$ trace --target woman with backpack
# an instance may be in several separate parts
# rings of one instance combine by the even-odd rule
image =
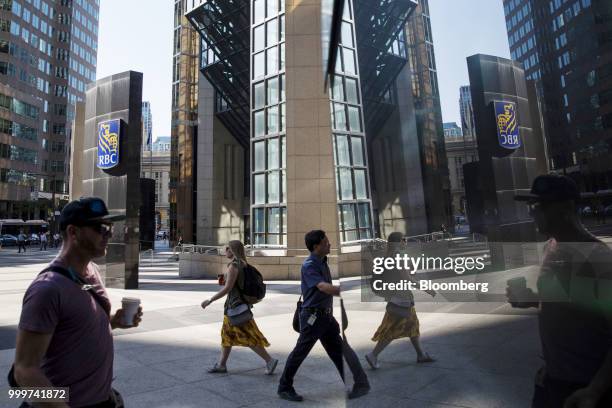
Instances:
[[[233,346],[242,346],[250,348],[266,362],[266,375],[272,375],[278,363],[278,359],[273,359],[264,348],[270,345],[259,329],[250,310],[251,306],[246,300],[241,288],[244,288],[245,278],[245,273],[259,273],[253,268],[248,266],[243,244],[237,240],[232,240],[225,248],[225,255],[230,261],[227,266],[227,270],[224,276],[224,287],[209,299],[203,301],[201,305],[204,309],[213,302],[227,295],[224,307],[224,316],[221,334],[221,356],[219,360],[208,372],[213,373],[227,373],[226,364]]]

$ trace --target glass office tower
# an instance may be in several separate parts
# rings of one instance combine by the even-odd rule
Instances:
[[[552,170],[570,175],[577,181],[583,191],[607,190],[612,188],[612,112],[612,12],[612,3],[608,0],[503,0],[509,42],[512,58],[523,64],[527,79],[538,80],[538,91],[543,107],[543,115],[549,153],[549,166]]]
[[[96,79],[99,0],[5,0],[0,3],[0,85],[2,89],[3,109],[0,142],[4,146],[12,146],[7,150],[3,148],[0,164],[2,171],[0,175],[0,218],[47,219],[53,207],[63,195],[68,193],[69,164],[67,160],[71,123],[74,117],[74,104],[84,98],[85,86]]]
[[[346,0],[341,15],[334,16],[339,34],[331,45],[335,62],[333,70],[326,76],[326,43],[329,38],[322,28],[322,13],[331,3],[325,0],[296,4],[282,0],[235,1],[194,1],[186,16],[201,37],[201,71],[198,152],[198,241],[203,244],[217,244],[229,239],[244,239],[257,247],[280,248],[303,248],[303,233],[315,227],[326,230],[335,247],[350,245],[398,230],[407,234],[427,232],[423,181],[413,98],[409,95],[411,74],[408,59],[405,28],[407,20],[418,4],[414,0],[392,1]]]

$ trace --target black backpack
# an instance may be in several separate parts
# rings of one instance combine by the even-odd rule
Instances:
[[[265,297],[266,291],[266,286],[263,280],[263,276],[261,274],[254,266],[247,264],[243,271],[243,276],[244,278],[242,284],[238,283],[238,288],[244,302],[251,305],[260,302]]]

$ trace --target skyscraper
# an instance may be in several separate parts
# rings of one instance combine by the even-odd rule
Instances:
[[[419,149],[421,156],[421,161],[428,226],[429,232],[438,230],[441,224],[450,225],[452,210],[448,169],[446,160],[444,135],[432,31],[430,17],[428,0],[419,0],[416,10],[408,20],[406,27],[409,61],[412,74],[412,89],[416,115]]]
[[[460,87],[460,96],[459,100],[461,119],[461,126],[464,136],[470,138],[474,138],[475,140],[476,134],[475,129],[474,114],[471,96],[470,85]]]
[[[176,240],[180,235],[185,243],[195,242],[195,223],[196,219],[194,186],[197,165],[196,142],[198,111],[198,88],[200,39],[184,16],[185,10],[192,6],[195,0],[175,0],[174,13],[174,27],[172,89],[171,152],[170,194],[169,199],[170,204],[169,219],[171,239]]]
[[[336,248],[396,231],[414,235],[428,232],[428,217],[432,218],[431,225],[447,222],[448,211],[440,189],[425,184],[438,182],[438,186],[448,186],[441,117],[436,97],[427,96],[431,89],[429,70],[418,75],[423,88],[417,108],[412,93],[412,73],[408,58],[406,23],[418,4],[414,1],[394,2],[363,0],[345,0],[343,14],[333,14],[340,34],[334,43],[323,25],[330,1],[322,0],[285,6],[286,0],[254,0],[243,2],[196,1],[186,16],[201,36],[201,73],[198,92],[197,167],[197,240],[203,244],[217,244],[232,239],[243,239],[261,247],[302,248],[304,233],[313,228],[323,228]],[[325,75],[328,60],[335,61],[335,68],[328,83]],[[418,61],[427,60],[427,47],[423,40]],[[331,43],[330,59],[323,43]],[[417,123],[421,126],[423,138],[419,138]]]
[[[142,128],[143,135],[142,136],[142,145],[143,143],[142,151],[150,151],[152,143],[152,115],[150,102],[146,101],[142,101],[142,119],[143,123]]]
[[[607,0],[504,0],[507,29],[512,58],[522,63],[525,69],[527,79],[538,79],[538,93],[542,103],[544,126],[547,136],[551,170],[571,175],[586,192],[612,188],[612,89],[612,39],[610,35],[612,24],[612,4]]]
[[[0,2],[0,95],[2,116],[0,134],[0,184],[8,186],[0,188],[0,218],[47,218],[54,204],[51,199],[67,192],[69,166],[66,160],[69,143],[71,123],[74,116],[74,104],[84,98],[85,85],[95,80],[96,74],[99,0],[14,0]]]

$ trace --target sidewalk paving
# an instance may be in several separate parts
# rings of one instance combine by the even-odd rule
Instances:
[[[127,407],[143,408],[164,407],[310,407],[413,407],[424,408],[461,407],[486,408],[527,407],[531,398],[534,374],[540,364],[540,350],[535,313],[519,312],[502,303],[423,303],[416,297],[423,347],[439,360],[430,364],[415,364],[416,357],[408,338],[393,342],[380,356],[381,369],[370,371],[363,357],[375,345],[370,339],[383,317],[385,303],[361,303],[359,285],[349,280],[343,281],[343,294],[349,317],[348,340],[360,357],[372,383],[372,391],[368,396],[352,401],[346,400],[344,384],[321,346],[317,344],[295,378],[295,388],[306,398],[303,403],[297,404],[279,400],[275,391],[287,356],[295,344],[298,335],[291,329],[294,307],[299,295],[299,281],[269,282],[267,298],[253,309],[258,325],[271,344],[270,354],[281,360],[274,376],[264,376],[265,364],[251,350],[238,347],[233,349],[228,365],[229,374],[209,374],[205,372],[219,356],[223,301],[218,301],[204,311],[198,305],[220,288],[214,280],[179,280],[177,263],[168,261],[169,253],[157,250],[152,263],[141,263],[140,290],[108,289],[115,310],[123,296],[141,297],[145,315],[140,328],[115,331],[115,387],[124,395]],[[4,265],[0,254],[0,373],[3,378],[14,358],[14,340],[7,340],[14,332],[19,316],[22,295],[30,281],[48,260],[41,256],[37,263]],[[0,379],[0,407],[18,406],[8,400],[6,383]],[[350,382],[350,372],[346,366],[345,371]]]

